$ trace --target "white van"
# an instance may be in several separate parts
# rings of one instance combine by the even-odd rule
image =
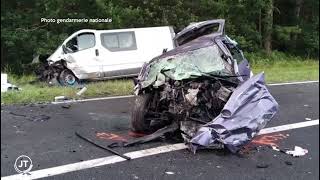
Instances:
[[[134,76],[138,74],[143,64],[155,57],[162,54],[165,49],[170,50],[174,48],[174,44],[173,39],[175,35],[172,27],[168,26],[161,27],[135,28],[128,29],[106,30],[100,30],[84,29],[76,32],[66,39],[58,49],[47,59],[49,65],[43,69],[46,73],[41,72],[41,76],[46,75],[44,79],[48,80],[56,77],[59,83],[65,85],[73,85],[80,80],[89,79],[102,79],[120,77],[127,77]]]

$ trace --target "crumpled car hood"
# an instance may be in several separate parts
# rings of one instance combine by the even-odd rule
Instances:
[[[202,126],[191,140],[191,148],[194,152],[199,148],[212,146],[217,143],[222,143],[232,152],[236,152],[243,146],[252,140],[253,137],[269,122],[279,109],[279,105],[278,104],[266,88],[264,80],[264,73],[259,74],[254,76],[235,89],[228,101],[218,116],[210,122]]]
[[[145,79],[141,82],[142,88],[152,85],[156,87],[163,85],[165,82],[165,78],[168,77],[174,80],[180,80],[199,77],[207,74],[223,76],[232,75],[232,73],[228,71],[226,67],[229,65],[221,57],[217,45],[212,45],[206,47],[197,49],[183,53],[165,57],[159,61],[151,63],[148,73]]]

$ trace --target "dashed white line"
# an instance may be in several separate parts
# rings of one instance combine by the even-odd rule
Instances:
[[[18,174],[4,177],[0,178],[3,180],[30,179],[37,179],[66,173],[71,172],[87,169],[100,166],[126,161],[126,159],[113,155],[115,156],[111,156],[95,159],[89,160],[81,162],[70,164],[49,168],[30,172],[30,175]],[[125,155],[134,159],[150,156],[157,154],[165,153],[180,150],[188,148],[184,143],[179,143],[177,144],[167,145],[161,146],[154,148],[147,149],[126,153]],[[319,125],[319,119],[315,120],[290,124],[262,129],[258,135],[266,134],[283,131],[294,129]]]

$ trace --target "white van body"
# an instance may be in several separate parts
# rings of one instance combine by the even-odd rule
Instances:
[[[172,27],[168,26],[162,27],[134,28],[129,29],[101,30],[84,29],[76,32],[66,39],[62,44],[47,60],[49,64],[53,64],[58,61],[64,60],[68,69],[71,70],[76,77],[81,80],[86,79],[102,79],[109,78],[134,76],[138,74],[143,64],[155,57],[162,54],[164,49],[170,50],[174,48],[174,44],[173,39],[175,35]]]

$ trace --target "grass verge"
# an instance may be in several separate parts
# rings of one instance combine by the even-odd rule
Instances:
[[[319,80],[319,61],[311,59],[304,59],[300,57],[291,56],[278,52],[274,52],[269,56],[259,53],[246,54],[246,56],[249,60],[254,74],[264,71],[265,73],[267,83],[291,82],[296,81]],[[70,87],[48,86],[47,84],[41,83],[30,84],[29,82],[34,81],[35,77],[30,75],[18,77],[13,75],[9,75],[9,81],[23,89],[20,91],[16,91],[1,93],[1,104],[19,104],[28,103],[49,102],[53,101],[55,96],[64,96],[72,98],[79,98],[75,95],[80,89]],[[88,83],[86,86],[87,90],[80,98],[87,98],[111,96],[128,95],[133,93],[133,84],[132,80],[126,79],[120,80],[112,80]]]
[[[12,84],[19,85],[17,86],[23,90],[19,91],[12,91],[4,93],[1,93],[1,104],[19,104],[30,103],[49,102],[54,101],[54,97],[59,96],[65,96],[73,99],[98,97],[111,96],[125,95],[132,94],[133,90],[133,82],[130,80],[113,80],[107,81],[93,82],[86,84],[87,90],[84,94],[79,97],[76,94],[80,89],[73,87],[51,86],[46,85],[48,84],[42,83],[37,83],[32,85],[24,83],[14,83],[17,82],[21,82],[21,79],[16,79],[12,78]],[[34,79],[31,75],[29,78],[23,77],[23,79]]]

